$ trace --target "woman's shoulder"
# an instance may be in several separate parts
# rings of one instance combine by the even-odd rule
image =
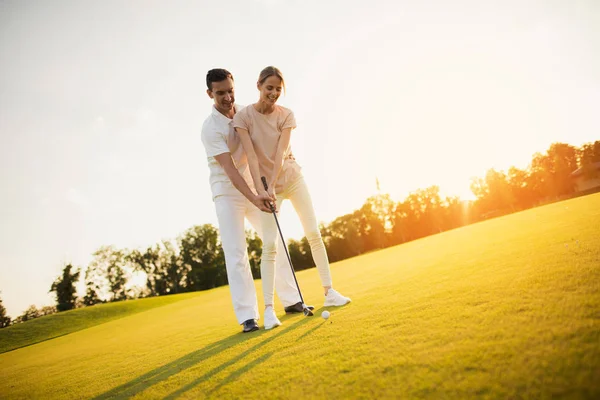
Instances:
[[[233,118],[234,124],[238,124],[245,123],[251,118],[249,113],[251,105],[241,107],[237,109],[235,114]]]
[[[276,105],[276,109],[277,109],[279,113],[285,116],[290,115],[288,114],[293,114],[293,111],[290,109],[286,107],[280,105]]]
[[[284,124],[288,121],[293,121],[295,120],[295,116],[292,110],[288,108],[281,106],[277,105],[278,116],[277,118],[280,123]]]

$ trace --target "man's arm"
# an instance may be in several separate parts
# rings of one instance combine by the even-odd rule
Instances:
[[[256,195],[250,188],[235,166],[229,152],[214,156],[215,160],[222,166],[235,188],[239,191],[258,208],[262,211],[271,213],[268,203],[271,202],[276,207],[275,203],[269,196],[263,195]]]

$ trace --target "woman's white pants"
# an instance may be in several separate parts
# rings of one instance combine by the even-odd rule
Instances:
[[[322,285],[330,288],[332,284],[328,258],[318,225],[311,197],[304,179],[300,178],[292,184],[281,193],[276,193],[277,199],[277,209],[279,210],[283,200],[289,199],[296,211],[311,249],[312,255],[318,271]],[[272,214],[260,213],[263,232],[263,246],[261,264],[261,276],[265,304],[273,304],[274,288],[279,280],[280,268],[275,269],[276,259],[278,264],[282,254],[286,258],[284,251],[278,251],[279,234],[276,223]]]

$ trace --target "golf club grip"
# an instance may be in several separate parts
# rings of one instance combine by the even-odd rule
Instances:
[[[268,190],[268,185],[265,177],[263,176],[262,175],[261,179],[264,186],[265,190]],[[271,212],[275,213],[275,209],[272,203],[270,201],[269,203],[268,203],[271,210]]]

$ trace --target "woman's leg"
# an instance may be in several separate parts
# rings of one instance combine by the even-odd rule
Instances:
[[[282,247],[280,238],[277,242],[274,285],[276,293],[284,307],[292,306],[300,301],[300,297],[285,251]],[[246,218],[257,232],[262,241],[263,235],[261,221],[261,215],[265,213],[261,211],[249,201],[247,201]],[[274,219],[271,214],[270,219]]]
[[[261,268],[261,279],[262,283],[265,309],[270,306],[272,307],[274,303],[275,266],[278,238],[278,232],[276,223],[273,215],[270,213],[261,212],[260,219],[260,223],[262,230],[262,238],[263,243],[260,270]],[[282,201],[278,199],[277,209],[279,209]]]
[[[312,201],[308,188],[303,178],[297,181],[286,190],[285,197],[290,199],[298,215],[304,230],[304,232],[310,246],[313,258],[317,268],[324,291],[325,295],[332,286],[332,282],[327,253],[321,236]]]

